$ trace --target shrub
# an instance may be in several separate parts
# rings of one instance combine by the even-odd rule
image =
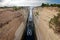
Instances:
[[[35,16],[40,15],[38,14],[40,13],[36,12]]]
[[[17,11],[17,7],[15,6],[12,8],[16,11]]]
[[[42,5],[40,6],[45,7],[51,7],[49,6],[54,7],[60,7],[60,4],[52,4],[46,3],[48,4],[42,3]]]
[[[16,11],[24,7],[18,7],[14,6],[13,9]]]
[[[55,15],[49,22],[49,27],[54,29],[54,32],[58,32],[59,34],[60,30],[60,13],[58,13],[56,17]],[[54,28],[53,26],[54,24]],[[50,25],[51,24],[53,25]]]

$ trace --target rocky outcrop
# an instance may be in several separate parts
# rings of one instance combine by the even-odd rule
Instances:
[[[36,30],[37,40],[60,40],[60,38],[59,34],[54,33],[53,28],[52,30],[49,26],[49,23],[50,19],[54,17],[54,14],[56,16],[59,11],[57,11],[57,8],[53,7],[54,8],[50,7],[46,7],[42,8],[43,7],[37,7],[36,9],[35,7],[33,11],[34,17],[35,28]],[[36,12],[38,12],[38,15],[36,17]]]
[[[20,35],[24,34],[23,33],[23,31],[25,27],[25,23],[27,18],[28,12],[27,10],[29,9],[24,8],[16,11],[11,11],[11,9],[7,10],[6,8],[4,12],[4,8],[1,12],[0,17],[0,40],[14,40],[15,39],[17,34]],[[16,33],[16,32],[18,29],[19,27],[20,29],[20,31]],[[24,26],[21,26],[22,22]],[[22,32],[19,34],[17,33]]]

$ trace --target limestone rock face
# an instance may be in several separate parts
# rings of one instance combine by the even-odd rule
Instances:
[[[53,32],[60,33],[60,13],[57,14],[59,15],[53,17],[53,19],[52,17],[49,24],[51,24],[49,26],[55,31]]]

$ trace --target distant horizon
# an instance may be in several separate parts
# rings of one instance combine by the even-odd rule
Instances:
[[[25,6],[24,5],[22,6],[15,6],[17,5],[9,6],[5,6],[7,5],[3,6],[0,6],[1,7],[28,7],[30,7],[25,5]],[[48,5],[55,4],[59,4],[60,5],[59,3],[43,3],[46,4],[50,4]],[[41,2],[41,5],[37,5],[40,6],[43,4]],[[38,7],[34,5],[34,6],[31,7]]]
[[[60,0],[56,1],[58,0],[0,0],[0,7],[9,6],[7,7],[16,6],[41,6],[42,3],[45,3],[53,4],[57,3],[55,4],[60,4]]]

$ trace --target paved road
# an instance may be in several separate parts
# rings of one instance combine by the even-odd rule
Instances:
[[[21,40],[37,40],[36,33],[35,32],[35,28],[33,20],[29,20],[29,16],[26,23],[26,28],[25,29]]]

